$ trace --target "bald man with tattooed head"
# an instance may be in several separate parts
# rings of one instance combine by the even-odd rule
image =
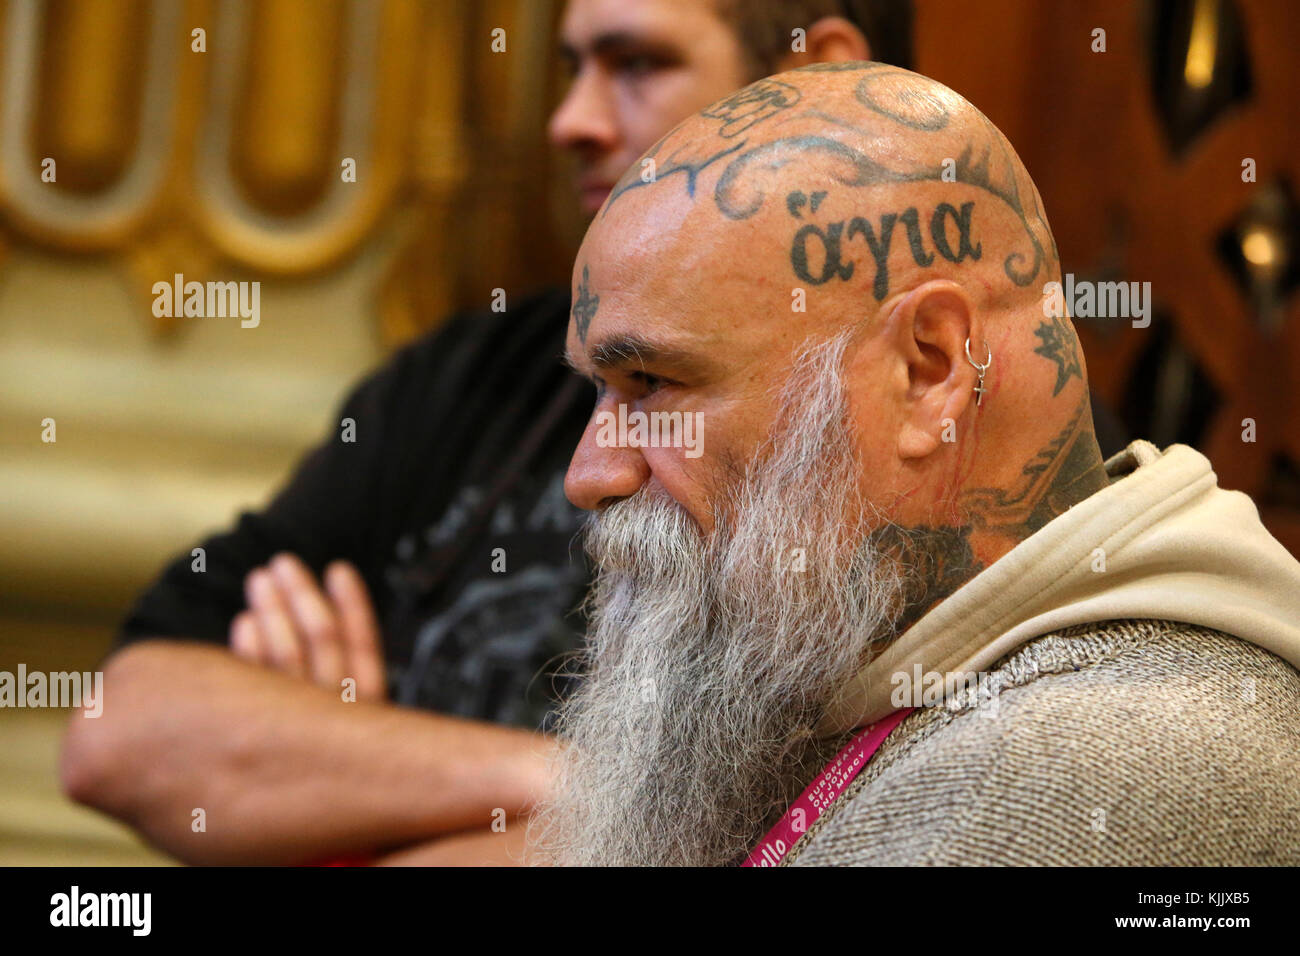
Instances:
[[[1220,489],[1207,460],[1191,448],[1138,442],[1104,462],[1092,429],[1086,363],[1069,319],[1046,293],[1062,271],[1038,192],[1011,145],[978,109],[941,84],[890,65],[829,63],[764,79],[698,113],[664,137],[616,185],[591,226],[575,263],[568,361],[598,386],[597,408],[570,464],[565,491],[589,516],[586,544],[596,569],[582,687],[564,706],[557,795],[537,817],[537,860],[607,864],[1300,863],[1300,567],[1264,529],[1248,497]],[[602,417],[698,415],[704,441],[698,452],[601,428]]]

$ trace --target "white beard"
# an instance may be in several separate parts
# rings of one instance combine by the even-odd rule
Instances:
[[[787,384],[775,436],[742,474],[730,504],[715,504],[715,531],[706,538],[686,511],[670,498],[644,490],[590,517],[586,545],[598,572],[589,599],[588,647],[581,662],[585,680],[561,709],[558,730],[567,743],[556,763],[557,795],[535,813],[532,832],[541,861],[569,865],[722,865],[742,860],[845,739],[820,739],[813,733],[827,706],[877,647],[891,640],[913,589],[896,550],[879,546],[877,540],[904,543],[906,535],[869,533],[864,519],[873,510],[858,500],[856,463],[840,372],[848,333],[804,353]],[[850,525],[845,515],[864,515]]]

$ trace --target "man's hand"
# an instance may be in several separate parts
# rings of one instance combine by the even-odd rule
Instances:
[[[357,700],[384,701],[386,693],[382,652],[376,618],[363,578],[352,564],[336,560],[325,569],[323,591],[309,568],[295,554],[279,553],[265,567],[257,568],[246,577],[244,589],[249,608],[232,619],[229,640],[231,649],[238,657],[307,680],[338,693],[344,678],[355,678]]]

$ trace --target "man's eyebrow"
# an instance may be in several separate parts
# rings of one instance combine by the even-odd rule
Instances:
[[[622,334],[597,342],[588,351],[588,357],[592,366],[598,370],[608,369],[643,368],[648,365],[682,371],[694,371],[702,369],[708,365],[707,359],[696,353],[683,348],[654,342],[634,334]],[[566,350],[563,361],[578,374],[587,374]]]
[[[666,56],[676,54],[675,49],[667,42],[651,37],[623,31],[609,31],[598,35],[585,45],[593,56],[610,56],[631,51],[652,53]],[[561,41],[559,47],[560,56],[570,62],[577,62],[581,57],[583,50],[567,41]]]
[[[654,342],[634,334],[622,334],[605,339],[593,345],[589,351],[590,360],[596,368],[622,368],[630,366],[643,367],[647,365],[666,366],[682,369],[694,369],[706,364],[700,356],[684,348]]]

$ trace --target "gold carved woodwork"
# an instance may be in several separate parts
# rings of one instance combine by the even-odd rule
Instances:
[[[463,69],[464,48],[444,38],[458,37],[459,15],[451,4],[393,0],[0,0],[0,245],[27,243],[60,253],[99,253],[123,257],[145,302],[152,284],[177,272],[199,280],[235,271],[293,277],[331,268],[358,250],[404,193],[449,193],[458,187],[463,161],[422,168],[432,143],[441,155],[459,156],[460,102],[418,97],[426,76],[447,77]],[[441,63],[426,61],[430,37],[439,38]],[[42,181],[43,159],[54,160],[55,182]],[[355,182],[343,181],[344,160],[355,162]],[[195,49],[194,30],[204,30],[202,53]]]

